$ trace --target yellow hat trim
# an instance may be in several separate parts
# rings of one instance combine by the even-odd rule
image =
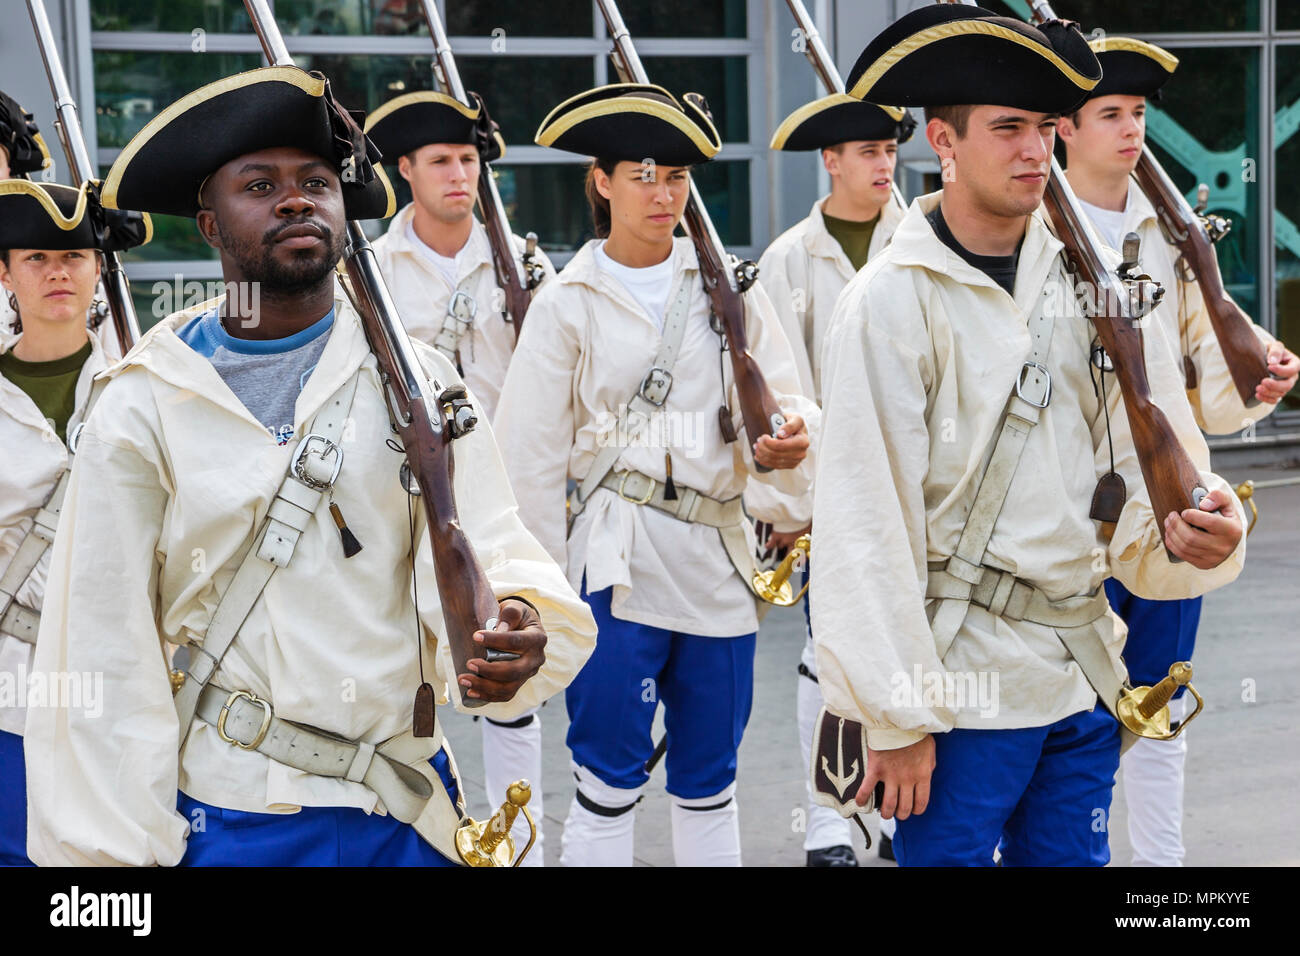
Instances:
[[[782,122],[773,135],[769,147],[774,150],[781,150],[795,130],[805,122],[825,110],[836,106],[862,103],[863,101],[844,93],[835,93],[801,106],[794,111]],[[877,106],[896,122],[901,122],[905,114],[904,109],[890,106]]]
[[[1178,58],[1162,48],[1150,43],[1129,37],[1113,37],[1107,36],[1090,41],[1089,46],[1097,55],[1106,52],[1133,52],[1147,56],[1172,75],[1179,63]]]

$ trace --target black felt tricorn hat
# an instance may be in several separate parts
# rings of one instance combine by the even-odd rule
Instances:
[[[1159,101],[1161,88],[1177,68],[1179,61],[1173,54],[1153,44],[1130,37],[1108,36],[1091,41],[1089,45],[1097,57],[1103,69],[1102,79],[1089,94],[1088,99],[1117,94],[1140,96]]]
[[[899,143],[907,142],[916,127],[916,121],[908,111],[902,108],[867,103],[842,93],[835,93],[804,105],[793,111],[777,128],[770,143],[770,149],[789,151],[824,149],[846,142],[897,139]]]
[[[480,155],[486,162],[492,162],[504,155],[505,145],[497,125],[488,115],[481,98],[473,91],[467,94],[474,106],[469,106],[444,93],[433,91],[418,91],[397,97],[387,102],[366,117],[365,132],[389,162],[429,144],[441,143],[478,145]]]
[[[109,208],[126,208],[193,218],[200,208],[199,191],[206,179],[227,162],[252,152],[275,147],[296,147],[324,158],[340,173],[345,209],[349,219],[387,218],[396,210],[392,189],[380,165],[381,153],[366,137],[355,117],[333,98],[328,81],[322,74],[290,66],[272,66],[237,74],[195,90],[166,108],[132,139],[114,163],[104,182],[103,201]]]
[[[8,154],[11,177],[23,176],[46,168],[51,163],[51,157],[32,115],[5,93],[0,92],[0,145]]]
[[[721,141],[703,97],[694,93],[684,93],[680,102],[664,88],[649,84],[611,84],[592,89],[564,101],[545,118],[534,137],[537,144],[583,155],[615,160],[642,161],[648,159],[665,166],[688,166],[705,162],[713,158],[721,148]]]
[[[1078,106],[1101,79],[1101,66],[1075,23],[1055,20],[1036,27],[1016,19],[998,16],[983,8],[954,4],[934,4],[906,14],[873,39],[856,62],[845,83],[850,96],[872,102],[907,106],[996,105],[1047,113],[1066,113]]]
[[[57,184],[45,184],[22,179],[0,180],[0,249],[37,249],[62,250],[91,248],[106,251],[121,251],[145,244],[152,238],[152,223],[148,215],[139,212],[104,209],[99,198],[99,183],[90,181],[78,188]]]

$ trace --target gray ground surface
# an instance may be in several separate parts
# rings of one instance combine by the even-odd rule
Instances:
[[[1300,865],[1300,751],[1295,730],[1300,720],[1300,652],[1296,647],[1300,610],[1300,485],[1256,491],[1260,520],[1249,540],[1247,567],[1237,583],[1206,597],[1195,658],[1195,684],[1206,700],[1206,709],[1189,729],[1185,822],[1187,865]],[[754,710],[740,753],[739,797],[745,865],[796,866],[803,865],[802,835],[792,827],[803,798],[803,776],[795,729],[795,671],[803,639],[802,613],[779,609],[768,615],[759,637]],[[543,710],[547,865],[558,865],[559,838],[573,789],[564,739],[567,722],[562,698],[553,699]],[[643,866],[673,865],[668,806],[661,764],[638,811],[636,857]],[[445,727],[471,795],[471,811],[478,817],[486,811],[478,727],[444,707]],[[1121,790],[1117,788],[1111,828],[1113,865],[1127,865],[1130,855]],[[1224,476],[1233,482],[1284,477],[1291,472],[1224,467]],[[893,866],[862,848],[858,838],[859,858],[866,865]],[[1254,701],[1242,700],[1253,684]]]

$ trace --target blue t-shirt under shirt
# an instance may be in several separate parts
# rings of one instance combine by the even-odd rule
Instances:
[[[176,331],[181,340],[209,361],[235,395],[282,446],[294,438],[296,400],[323,352],[335,315],[332,308],[324,317],[295,334],[280,339],[258,340],[236,338],[225,331],[217,309],[198,316]]]

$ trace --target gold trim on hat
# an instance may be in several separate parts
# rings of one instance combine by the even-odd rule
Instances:
[[[434,91],[418,91],[399,96],[383,104],[367,117],[365,121],[364,132],[370,133],[373,127],[387,117],[405,107],[419,103],[433,103],[454,109],[468,120],[477,121],[479,117],[479,110],[468,106],[449,95]]]
[[[1080,73],[1051,48],[1033,40],[1005,26],[978,19],[968,19],[939,24],[913,34],[884,53],[867,69],[848,93],[855,98],[864,99],[870,90],[883,75],[907,56],[932,43],[965,35],[982,35],[1010,41],[1040,55],[1054,66],[1072,83],[1084,92],[1090,92],[1101,79],[1090,79]]]
[[[386,219],[392,217],[395,213],[397,209],[395,195],[392,185],[383,168],[382,163],[375,163],[372,167],[377,177],[382,184],[387,198],[387,203],[385,211],[376,218]]]
[[[267,82],[284,82],[296,87],[314,97],[323,97],[326,80],[312,76],[300,68],[287,66],[271,66],[244,72],[213,82],[180,98],[151,120],[128,144],[112,165],[104,182],[101,201],[106,208],[118,209],[117,195],[126,171],[136,155],[141,152],[151,139],[181,115],[200,104],[231,91]]]
[[[798,107],[779,125],[770,142],[769,149],[782,150],[790,137],[799,126],[820,113],[835,106],[848,105],[861,105],[865,102],[845,93],[835,93]],[[903,108],[871,104],[884,111],[895,123],[901,122],[906,114]]]
[[[1119,36],[1117,37],[1107,36],[1090,41],[1089,46],[1095,54],[1110,52],[1132,52],[1147,56],[1172,75],[1179,64],[1179,59],[1168,51],[1158,46],[1135,38]]]
[[[562,135],[580,124],[599,117],[629,113],[641,114],[663,121],[685,135],[705,158],[712,158],[720,151],[720,147],[706,138],[705,131],[680,108],[655,100],[646,99],[631,95],[622,95],[594,101],[577,107],[552,120],[553,116],[565,106],[557,107],[538,130],[535,141],[538,145],[550,147]]]
[[[33,139],[43,157],[43,161],[41,165],[42,170],[50,168],[53,164],[51,155],[41,133],[37,132],[33,134]]]
[[[537,143],[537,137],[555,120],[570,109],[571,104],[588,98],[594,93],[606,91],[635,89],[640,90],[651,90],[661,94],[666,97],[673,103],[680,106],[680,102],[666,89],[654,84],[628,83],[612,83],[590,89],[570,97],[563,101],[549,112],[540,125],[534,139]],[[614,99],[618,96],[602,97],[602,99]]]
[[[84,183],[79,189],[59,184],[42,185],[25,179],[0,180],[0,196],[11,195],[25,195],[36,200],[43,208],[54,224],[60,229],[66,232],[71,232],[81,225],[84,220],[88,201],[88,186]],[[76,206],[72,218],[65,217],[49,191],[51,189],[71,190],[78,193]]]

